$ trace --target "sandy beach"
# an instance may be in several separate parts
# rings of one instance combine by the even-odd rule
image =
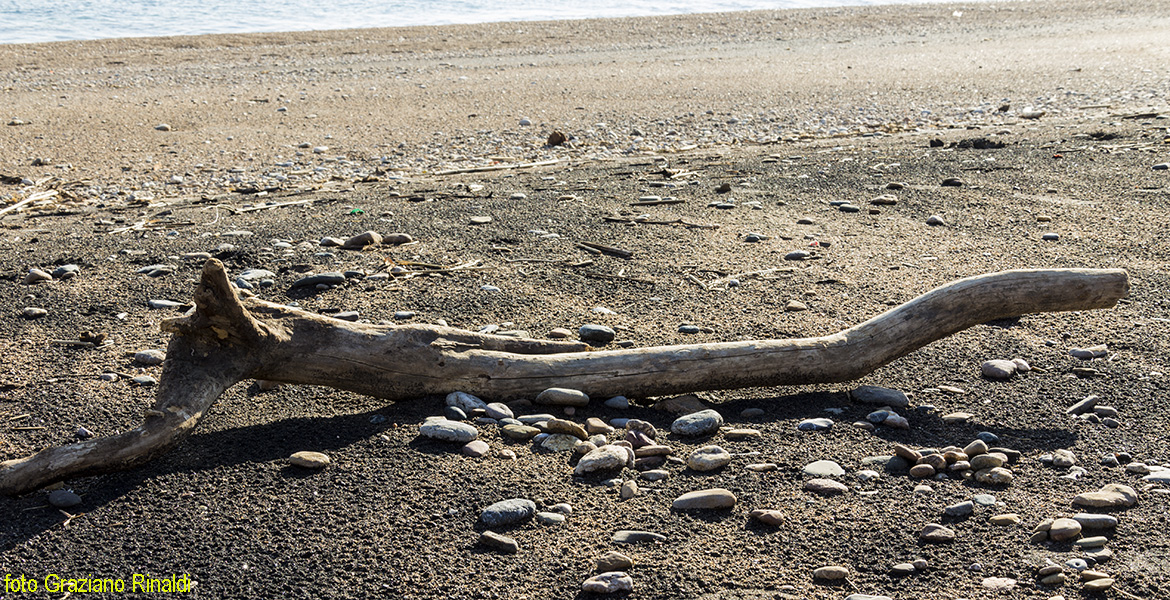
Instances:
[[[207,258],[222,260],[232,281],[251,268],[268,272],[241,286],[262,300],[375,325],[436,324],[506,336],[576,339],[585,324],[607,327],[615,339],[604,349],[825,336],[851,327],[951,281],[1011,269],[1125,269],[1130,293],[1113,308],[997,319],[948,336],[852,382],[703,392],[672,402],[630,395],[628,408],[597,395],[575,411],[508,397],[513,416],[547,413],[568,421],[639,419],[655,426],[670,458],[576,476],[577,454],[514,439],[506,421],[468,414],[485,452],[419,434],[427,416],[450,414],[441,395],[392,402],[319,386],[240,383],[221,395],[182,444],[142,466],[0,499],[0,569],[10,576],[0,599],[43,596],[62,580],[120,579],[127,589],[87,597],[158,597],[133,578],[190,583],[199,598],[593,598],[581,585],[601,570],[625,571],[633,588],[614,597],[733,599],[1161,598],[1169,596],[1167,515],[1168,258],[1165,209],[1170,198],[1170,5],[1075,0],[866,7],[607,20],[1,45],[0,182],[0,460],[133,430],[153,408],[163,367],[139,352],[169,347],[159,323],[188,309]],[[1003,453],[1007,480],[984,482],[962,467],[916,478],[891,454],[978,450],[977,438]],[[696,436],[671,432],[676,417],[700,408],[718,411],[723,425]],[[507,499],[527,500],[539,515],[491,527],[484,509]],[[695,511],[671,508],[683,493],[727,489],[733,506]],[[709,445],[726,449],[731,463],[711,472],[687,466],[692,453]],[[1134,501],[1095,507],[1076,498],[1111,485],[1125,486]],[[859,384],[904,392],[906,407],[860,401]],[[1029,368],[1004,381],[982,375],[982,363],[1019,358]],[[331,464],[315,470],[289,464],[296,451],[323,452]],[[335,245],[368,230],[386,240],[355,252]],[[626,529],[659,534],[665,541],[615,542]],[[595,446],[630,438],[591,423]],[[321,287],[297,285],[306,276],[335,273],[341,278]],[[489,529],[515,541],[515,552],[484,542]],[[758,508],[779,511],[778,526],[749,515]],[[922,537],[933,526],[945,527],[954,539]],[[1093,395],[1098,409],[1068,410]]]

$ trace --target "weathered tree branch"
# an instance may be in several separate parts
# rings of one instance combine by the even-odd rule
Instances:
[[[552,386],[579,389],[592,396],[623,395],[641,397],[707,390],[839,382],[856,379],[922,346],[976,324],[1031,313],[1109,308],[1128,292],[1128,278],[1123,270],[1056,269],[1011,271],[963,279],[941,287],[845,331],[817,338],[696,344],[595,352],[583,343],[517,339],[429,325],[372,326],[333,319],[252,298],[239,300],[220,261],[208,260],[195,295],[196,308],[187,315],[164,322],[163,329],[173,333],[154,406],[138,428],[116,436],[46,449],[29,457],[0,463],[0,494],[20,494],[63,479],[131,468],[167,451],[189,435],[207,408],[231,385],[248,378],[333,387],[393,401],[462,391],[493,399],[531,397]]]

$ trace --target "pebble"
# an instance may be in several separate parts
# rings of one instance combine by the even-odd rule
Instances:
[[[967,516],[974,514],[975,506],[973,501],[968,500],[963,502],[957,503],[946,507],[944,512],[948,516],[958,517]]]
[[[1076,458],[1074,453],[1066,449],[1058,449],[1054,452],[1052,463],[1054,467],[1066,469],[1076,464]]]
[[[954,540],[956,536],[954,531],[942,525],[933,523],[925,526],[918,536],[921,540],[927,542],[949,542]]]
[[[995,359],[986,361],[981,364],[981,372],[984,377],[994,380],[1007,380],[1017,373],[1017,365],[1012,361],[1000,359]]]
[[[291,455],[288,460],[293,465],[306,468],[318,469],[323,468],[332,462],[329,457],[323,453],[311,451],[300,451]]]
[[[538,404],[542,404],[560,406],[583,407],[587,406],[590,400],[588,395],[581,391],[564,388],[549,388],[539,393],[534,401]]]
[[[43,282],[51,281],[53,278],[50,274],[42,270],[34,268],[31,268],[22,281],[26,285],[30,285]]]
[[[22,310],[22,316],[27,319],[36,319],[48,315],[48,311],[45,309],[37,307],[27,307]]]
[[[840,482],[834,480],[821,478],[814,478],[804,483],[803,489],[810,492],[827,495],[842,494],[848,492],[848,486]]]
[[[909,563],[900,563],[893,566],[890,571],[890,574],[894,576],[906,576],[914,574],[917,570],[913,564]]]
[[[153,366],[161,364],[164,362],[166,354],[164,350],[160,349],[150,349],[141,351],[135,353],[134,360],[136,363],[148,366]]]
[[[59,267],[52,272],[52,276],[54,279],[67,280],[77,276],[80,272],[80,267],[75,264],[67,264]]]
[[[616,332],[611,328],[603,325],[595,324],[585,324],[579,328],[578,333],[579,339],[584,342],[592,344],[603,345],[610,343],[616,338]]]
[[[1084,559],[1078,558],[1071,558],[1066,561],[1065,565],[1079,572],[1088,569],[1089,565]]]
[[[605,401],[605,406],[611,408],[619,410],[624,410],[629,408],[629,400],[623,396],[615,396]]]
[[[475,440],[468,443],[462,447],[461,452],[465,455],[474,458],[478,458],[487,454],[490,450],[488,443],[482,440]]]
[[[1002,526],[1018,525],[1022,520],[1020,515],[1015,513],[1006,513],[995,515],[989,518],[989,522],[993,525]]]
[[[908,406],[909,400],[905,393],[898,390],[877,386],[864,385],[856,388],[850,392],[851,399],[857,402],[874,405],[883,406],[888,406],[894,408],[903,408]]]
[[[1066,541],[1073,539],[1080,535],[1083,526],[1076,520],[1068,518],[1058,518],[1053,521],[1048,529],[1048,533],[1049,539],[1059,542]]]
[[[826,566],[815,569],[812,576],[817,579],[830,580],[834,581],[847,578],[849,574],[849,570],[847,567],[833,565],[835,566]]]
[[[612,445],[606,445],[592,450],[581,458],[574,470],[576,476],[599,471],[608,471],[622,468],[629,463],[629,454],[625,448]]]
[[[456,406],[446,406],[444,409],[444,416],[448,419],[454,421],[463,421],[468,419],[468,415],[463,410]]]
[[[732,429],[724,432],[724,438],[731,441],[756,440],[762,437],[762,432],[754,429]]]
[[[562,524],[566,521],[566,517],[564,514],[553,512],[536,512],[535,517],[536,521],[542,525],[557,525]]]
[[[161,299],[149,299],[147,303],[150,309],[170,309],[182,307],[185,304],[178,302]]]
[[[1073,505],[1100,508],[1132,507],[1138,500],[1137,492],[1133,488],[1120,484],[1109,484],[1095,492],[1088,492],[1077,495],[1072,501]]]
[[[1059,241],[1060,237],[1058,233],[1050,232],[1042,234],[1041,239],[1044,241]]]
[[[1083,529],[1111,529],[1116,527],[1118,523],[1118,518],[1112,515],[1085,513],[1077,513],[1071,518],[1080,524]]]
[[[934,467],[928,464],[916,464],[909,469],[909,476],[916,478],[928,478],[936,475],[937,471]]]
[[[616,543],[625,543],[630,544],[650,542],[665,542],[667,537],[661,534],[647,531],[631,530],[619,530],[614,533],[611,540]]]
[[[1015,579],[1003,577],[989,577],[982,580],[981,585],[986,589],[998,592],[1002,592],[1011,590],[1016,587],[1018,582]]]
[[[688,436],[697,436],[710,434],[718,430],[723,425],[724,420],[721,414],[714,410],[708,409],[677,418],[671,425],[671,432],[677,435]]]
[[[536,506],[533,501],[521,498],[515,498],[497,502],[483,509],[480,516],[481,521],[488,527],[496,527],[512,525],[532,518],[536,512]]]
[[[750,471],[757,472],[768,472],[777,471],[779,467],[776,463],[754,463],[745,466],[745,468]]]
[[[1097,592],[1107,590],[1115,583],[1115,579],[1106,577],[1106,578],[1092,580],[1084,583],[1082,588],[1086,591],[1091,592]]]
[[[1099,397],[1095,395],[1090,395],[1079,401],[1065,410],[1066,414],[1075,416],[1076,415],[1080,415],[1088,412],[1094,410],[1099,400]]]
[[[887,596],[878,595],[874,595],[859,593],[855,593],[846,597],[845,600],[891,600],[893,599]]]
[[[1010,485],[1014,480],[1014,474],[1008,469],[1001,467],[986,469],[976,471],[975,478],[977,482],[992,485]]]
[[[748,514],[753,518],[766,525],[775,526],[781,525],[784,521],[784,516],[781,511],[772,509],[754,509]]]
[[[945,226],[945,221],[941,216],[937,215],[932,215],[926,219],[926,224],[929,226]]]
[[[1108,538],[1101,536],[1092,536],[1079,539],[1074,542],[1074,546],[1083,549],[1089,549],[1102,547],[1109,542]]]
[[[687,466],[693,470],[703,472],[712,471],[724,467],[730,463],[732,458],[729,452],[718,446],[712,445],[708,445],[697,449],[688,457]]]
[[[500,420],[505,418],[510,419],[514,418],[514,413],[507,405],[500,403],[490,403],[485,406],[486,415],[490,418]]]
[[[650,470],[644,471],[639,474],[641,478],[652,482],[664,480],[669,477],[670,473],[669,471],[662,469],[654,469]]]
[[[816,477],[825,477],[840,476],[845,474],[845,470],[836,462],[829,460],[818,460],[804,466],[802,470],[804,474]]]
[[[798,312],[803,311],[808,309],[808,305],[800,301],[796,300],[790,300],[785,306],[785,312]]]
[[[634,564],[633,560],[627,555],[614,551],[610,551],[597,559],[596,564],[596,571],[602,572],[623,571],[632,568]]]
[[[1083,360],[1088,360],[1105,357],[1108,353],[1106,345],[1097,345],[1086,348],[1071,348],[1068,352],[1070,356]]]
[[[75,507],[82,503],[82,498],[77,494],[70,490],[58,489],[49,493],[48,498],[48,502],[52,507],[60,509],[67,509]]]
[[[480,536],[479,543],[506,553],[514,554],[518,551],[519,547],[515,539],[489,531],[484,531]]]
[[[381,245],[383,241],[383,236],[377,232],[373,231],[366,231],[349,238],[343,242],[342,247],[348,249],[361,249],[367,246],[372,246]]]
[[[784,260],[797,261],[805,260],[811,257],[811,253],[806,251],[800,250],[792,251],[784,255]]]
[[[623,571],[612,571],[593,576],[584,581],[581,587],[584,592],[604,594],[608,594],[620,592],[629,592],[633,590],[633,579]]]
[[[139,375],[131,378],[131,383],[135,385],[144,386],[150,386],[154,385],[158,383],[157,379],[151,376],[147,375]]]
[[[465,443],[474,440],[478,437],[478,431],[474,426],[456,421],[452,421],[444,418],[430,421],[420,425],[420,434],[428,438],[446,441]]]
[[[767,412],[760,408],[748,408],[741,411],[740,416],[744,418],[757,418],[763,416]]]
[[[982,506],[992,506],[996,504],[996,499],[994,495],[988,494],[977,494],[972,497],[973,502],[977,505]]]
[[[697,334],[702,331],[700,327],[693,325],[685,324],[678,327],[678,332],[684,334]]]
[[[628,480],[622,483],[619,493],[619,497],[623,500],[628,500],[638,495],[639,489],[635,480]]]
[[[721,488],[708,489],[689,492],[677,497],[672,504],[672,508],[676,510],[692,510],[725,509],[731,508],[736,504],[737,498],[731,491]]]
[[[797,429],[801,431],[812,431],[827,430],[831,428],[833,424],[833,420],[826,418],[815,418],[804,420],[797,424]]]

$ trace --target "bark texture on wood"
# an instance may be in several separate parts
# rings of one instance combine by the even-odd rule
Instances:
[[[162,328],[172,334],[155,404],[141,426],[120,435],[47,449],[25,458],[0,463],[0,494],[20,494],[66,478],[130,468],[163,453],[189,435],[206,409],[232,384],[250,378],[333,387],[395,401],[462,391],[493,399],[531,397],[552,386],[579,389],[592,396],[622,395],[641,397],[720,389],[840,382],[856,379],[924,345],[979,323],[1031,313],[1108,308],[1128,293],[1128,278],[1123,270],[1058,269],[1009,271],[963,279],[943,286],[840,333],[814,338],[694,344],[594,352],[584,343],[518,339],[430,325],[374,326],[338,320],[259,300],[237,298],[221,262],[209,259],[195,294],[196,309],[182,317],[165,321]]]

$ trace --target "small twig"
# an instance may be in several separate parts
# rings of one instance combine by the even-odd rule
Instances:
[[[238,208],[226,207],[236,214],[238,214],[284,207],[311,203],[315,200],[310,198],[311,199],[305,199],[267,205],[252,206],[245,208]]]
[[[700,287],[705,290],[708,289],[708,286],[695,276],[692,274],[688,273],[685,278],[694,283]]]
[[[575,263],[568,264],[565,266],[576,268],[574,267],[579,267],[586,266],[594,264],[594,261],[590,259],[586,259]]]
[[[59,194],[57,191],[50,190],[34,193],[13,205],[0,210],[0,215],[3,215],[9,212],[17,211],[24,206],[30,203],[50,198]]]
[[[21,427],[11,427],[9,431],[30,431],[43,430],[48,428],[44,426],[23,426]]]
[[[16,421],[25,419],[31,417],[31,413],[25,413],[23,414],[14,416],[9,418],[9,421]]]
[[[583,273],[586,277],[612,280],[627,281],[644,284],[655,285],[655,281],[646,279],[624,276],[614,275],[599,273]]]
[[[505,262],[510,263],[547,263],[564,262],[564,259],[552,259],[530,258],[517,258],[513,259],[505,258]]]
[[[67,518],[62,524],[64,528],[68,528],[73,520],[85,515],[87,513],[79,513],[75,515],[68,513],[63,510],[59,509],[57,510]]]
[[[583,246],[591,249],[625,258],[631,257],[634,252],[594,242],[583,241],[578,242],[578,246]]]
[[[454,175],[452,174],[487,172],[501,170],[527,168],[533,167],[546,166],[558,163],[560,159],[551,159],[549,160],[527,163],[499,165],[446,170],[433,173],[434,176]]]
[[[681,204],[686,202],[682,199],[674,198],[665,198],[658,200],[641,200],[631,203],[630,206],[651,206],[662,205]]]

